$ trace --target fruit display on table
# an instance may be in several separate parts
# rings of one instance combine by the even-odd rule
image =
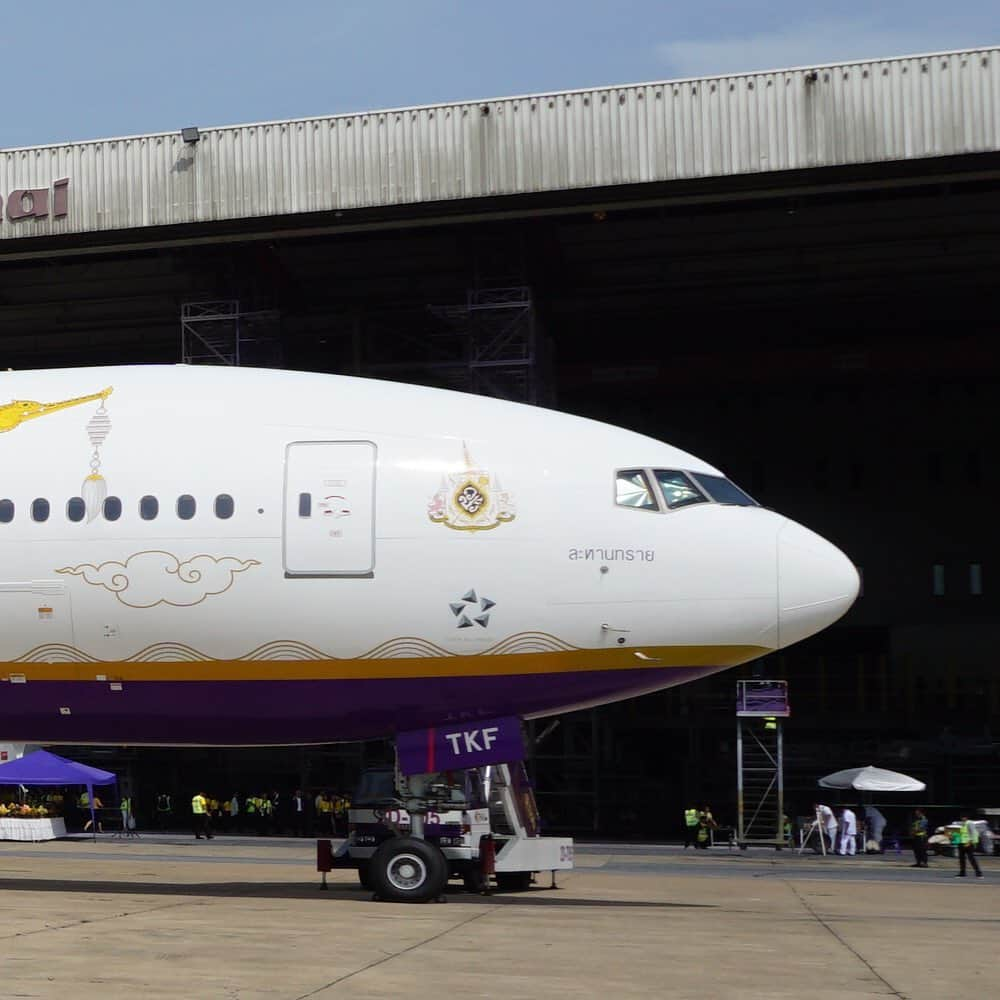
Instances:
[[[38,819],[49,818],[52,814],[44,805],[34,806],[27,804],[22,804],[11,802],[6,803],[0,802],[0,817],[23,819]]]

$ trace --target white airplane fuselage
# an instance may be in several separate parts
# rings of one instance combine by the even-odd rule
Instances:
[[[705,487],[699,500],[670,510],[658,472],[722,477],[711,465],[652,438],[572,416],[486,398],[355,378],[258,370],[174,366],[78,369],[0,374],[0,737],[40,743],[251,745],[314,743],[375,737],[450,722],[510,715],[537,717],[664,688],[740,663],[804,638],[840,617],[857,595],[858,575],[845,556],[822,538],[769,509],[716,501]],[[630,497],[621,485],[630,473],[649,493]]]

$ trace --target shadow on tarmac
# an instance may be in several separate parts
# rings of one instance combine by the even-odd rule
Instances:
[[[585,899],[570,897],[561,897],[557,894],[564,890],[551,890],[543,888],[537,888],[525,892],[513,894],[491,894],[486,896],[464,893],[453,895],[450,891],[448,897],[449,902],[469,903],[485,903],[513,906],[523,904],[534,907],[539,906],[561,906],[579,908],[597,907],[667,909],[683,908],[716,909],[716,904],[676,902]]]
[[[0,891],[79,893],[185,897],[288,899],[340,899],[352,901],[370,901],[371,891],[350,885],[331,883],[323,893],[316,884],[302,885],[290,883],[243,882],[205,883],[155,883],[128,881],[111,881],[22,878],[0,878]],[[478,895],[451,886],[446,897],[448,903],[540,907],[552,906],[582,908],[715,909],[716,905],[684,902],[586,899],[559,895],[566,890],[538,888],[519,893]]]

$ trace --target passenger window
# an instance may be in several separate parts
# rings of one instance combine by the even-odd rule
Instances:
[[[216,497],[214,506],[216,518],[227,519],[233,516],[234,510],[234,501],[232,496],[227,494],[221,494]]]
[[[158,501],[154,496],[146,495],[140,499],[140,515],[143,520],[152,520],[157,517],[159,506]]]
[[[707,502],[706,496],[702,494],[687,475],[683,472],[672,470],[654,470],[665,500],[669,509],[675,509],[696,503]]]
[[[721,504],[748,506],[760,506],[757,502],[726,478],[698,473],[692,473],[698,484],[706,490],[715,501]]]
[[[120,498],[113,496],[109,496],[104,500],[103,507],[103,514],[105,519],[109,521],[116,521],[121,517],[122,509],[122,504]]]
[[[32,519],[37,522],[46,522],[50,513],[50,505],[48,500],[43,498],[37,498],[32,502],[31,513]]]
[[[10,523],[13,519],[15,512],[15,504],[9,499],[2,499],[0,502],[0,523]]]
[[[68,500],[66,507],[67,518],[72,522],[79,522],[83,520],[86,515],[86,505],[83,499],[79,497],[73,497]]]
[[[306,518],[311,517],[311,510],[312,498],[310,493],[300,493],[299,498],[298,511],[299,517]]]
[[[178,498],[177,505],[177,514],[180,519],[187,520],[191,519],[195,516],[196,510],[196,502],[192,495],[183,495]]]
[[[658,510],[658,505],[651,489],[645,471],[633,469],[619,471],[616,475],[616,505],[649,510]]]

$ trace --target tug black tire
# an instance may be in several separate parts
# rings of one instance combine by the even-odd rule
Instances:
[[[439,849],[422,840],[409,837],[396,837],[386,841],[379,847],[369,863],[368,876],[371,888],[379,899],[400,902],[424,902],[441,896],[447,883],[447,864]]]
[[[530,888],[532,880],[532,874],[529,872],[507,872],[496,874],[497,887],[500,892],[521,892],[526,891]]]
[[[369,862],[360,862],[357,871],[360,885],[366,889],[371,890],[372,886],[369,867]]]
[[[466,891],[475,894],[481,894],[488,888],[488,880],[478,867],[466,870],[463,875],[463,884]]]

